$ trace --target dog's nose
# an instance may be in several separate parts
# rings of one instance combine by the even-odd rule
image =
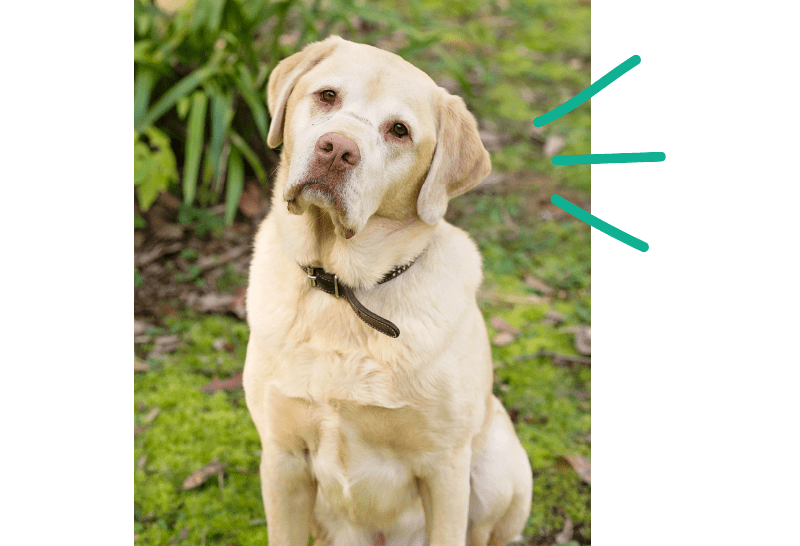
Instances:
[[[330,168],[334,170],[346,170],[354,168],[360,162],[360,151],[355,142],[339,134],[330,132],[323,135],[318,139],[315,152],[316,156],[327,161],[331,161]]]

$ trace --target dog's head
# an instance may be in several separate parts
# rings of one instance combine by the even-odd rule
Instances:
[[[270,76],[268,86],[268,104],[272,119],[267,144],[274,148],[284,143],[284,161],[288,162],[288,178],[282,193],[291,213],[302,214],[312,205],[329,211],[338,233],[348,239],[359,232],[373,215],[401,219],[417,216],[426,223],[435,225],[444,215],[450,198],[465,192],[482,180],[490,171],[490,157],[480,140],[475,119],[467,110],[461,98],[450,95],[423,72],[396,55],[367,45],[353,43],[334,36],[309,46],[279,63]]]

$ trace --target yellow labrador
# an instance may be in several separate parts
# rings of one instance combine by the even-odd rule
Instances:
[[[448,94],[424,73],[394,54],[331,36],[282,61],[270,75],[267,100],[272,119],[267,144],[284,147],[274,189],[272,209],[256,236],[247,297],[248,318],[251,330],[244,373],[246,401],[262,442],[261,478],[270,546],[306,546],[311,533],[319,546],[498,546],[519,539],[531,507],[532,481],[530,464],[507,414],[491,391],[493,369],[485,324],[474,297],[482,278],[480,254],[468,235],[443,220],[449,198],[471,189],[490,172],[490,159],[479,138],[476,123],[460,98]]]

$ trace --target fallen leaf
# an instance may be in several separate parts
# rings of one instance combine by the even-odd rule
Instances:
[[[478,299],[482,301],[496,301],[515,304],[531,304],[548,303],[550,299],[534,294],[521,295],[515,294],[501,294],[493,292],[487,292],[479,290],[477,294]]]
[[[497,151],[501,149],[501,136],[496,132],[485,129],[480,129],[479,134],[480,138],[485,148],[489,151]]]
[[[479,190],[498,185],[505,181],[505,177],[503,174],[499,173],[492,172],[477,185],[475,189]]]
[[[553,325],[559,325],[565,322],[565,317],[556,311],[552,309],[547,311],[542,323]]]
[[[241,245],[232,248],[219,255],[203,256],[197,260],[196,265],[202,270],[220,266],[226,263],[237,259],[250,251],[250,247],[247,245]]]
[[[144,417],[143,422],[145,424],[151,423],[159,414],[161,410],[160,408],[156,407],[155,407]]]
[[[566,544],[571,541],[573,534],[573,523],[571,519],[568,514],[565,517],[564,527],[559,533],[555,535],[554,539],[556,544]]]
[[[134,320],[134,335],[137,336],[144,334],[148,331],[153,329],[156,327],[151,324],[142,321]]]
[[[158,243],[149,250],[142,253],[135,253],[135,266],[141,268],[149,264],[162,256],[180,251],[185,245],[179,241],[170,244]]]
[[[161,239],[176,240],[182,238],[187,226],[179,224],[168,224],[158,229],[157,236]]]
[[[239,204],[239,208],[244,215],[251,218],[259,216],[262,212],[263,206],[261,191],[258,184],[252,181],[249,181],[241,196]]]
[[[147,458],[147,454],[143,454],[137,459],[136,466],[139,470],[144,470]]]
[[[215,378],[201,388],[202,391],[210,394],[221,390],[226,391],[234,391],[242,388],[242,374],[241,372],[230,378],[222,380]]]
[[[203,484],[211,477],[223,471],[226,465],[215,459],[187,477],[183,484],[183,489],[186,490],[196,488]]]
[[[521,333],[519,329],[513,326],[505,320],[505,319],[498,315],[491,316],[489,321],[491,326],[499,331],[503,332],[507,332],[515,336]]]
[[[557,457],[557,465],[564,467],[572,467],[585,482],[591,483],[591,464],[589,460],[579,455],[566,455]]]
[[[591,355],[591,328],[587,325],[580,325],[575,334],[575,347],[578,352],[585,355]]]
[[[460,88],[460,84],[455,79],[448,77],[442,77],[436,81],[437,85],[444,88],[451,94],[458,94]]]
[[[135,425],[134,428],[134,436],[136,436],[148,429],[150,428],[149,426],[139,425]]]
[[[156,337],[153,349],[149,355],[149,358],[158,358],[165,354],[175,351],[180,345],[180,337],[177,333],[173,335]]]
[[[146,235],[142,232],[138,230],[134,232],[134,249],[139,249],[144,243],[146,239]]]
[[[235,298],[233,294],[227,294],[212,292],[199,297],[193,305],[196,311],[217,313],[227,311],[228,307],[232,304]]]
[[[555,293],[555,289],[546,284],[542,280],[535,277],[531,275],[526,275],[524,281],[526,285],[536,290],[540,291],[544,296],[549,296]]]
[[[150,366],[145,362],[135,357],[134,366],[134,372],[146,372],[150,370]]]
[[[158,202],[166,207],[170,209],[176,210],[180,209],[182,203],[181,199],[168,192],[164,191],[158,194]]]
[[[227,309],[232,312],[242,320],[246,320],[246,305],[247,287],[238,287],[233,300]]]
[[[544,145],[543,150],[544,155],[551,157],[557,154],[563,149],[566,144],[566,140],[562,137],[557,135],[551,135],[546,138]]]
[[[513,342],[516,336],[508,332],[504,332],[500,331],[494,336],[492,340],[492,344],[496,346],[504,346],[509,344]]]

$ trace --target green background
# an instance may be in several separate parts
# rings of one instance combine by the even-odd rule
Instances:
[[[593,237],[595,359],[593,532],[599,545],[792,543],[796,522],[797,349],[796,210],[797,201],[796,7],[782,2],[734,3],[673,1],[668,3],[606,1],[593,5],[593,68],[595,79],[634,53],[643,63],[593,99],[593,152],[664,151],[665,164],[593,167],[593,213],[651,244],[644,255],[596,232]],[[3,383],[5,496],[4,539],[13,544],[116,544],[130,540],[130,443],[129,424],[130,254],[130,154],[130,17],[127,4],[91,2],[47,5],[9,5],[4,12],[4,182],[3,209],[5,314]]]

